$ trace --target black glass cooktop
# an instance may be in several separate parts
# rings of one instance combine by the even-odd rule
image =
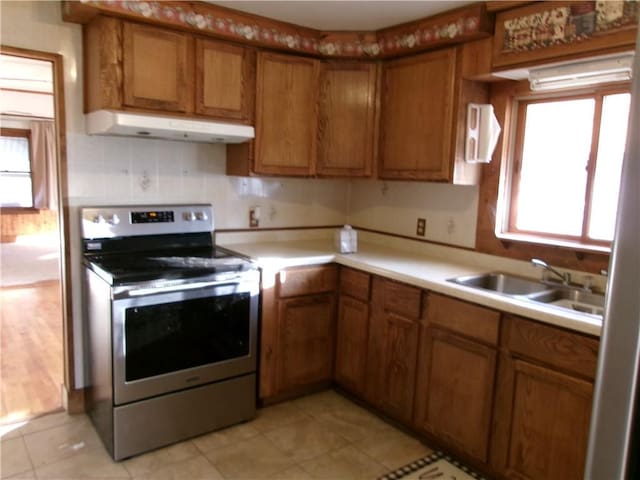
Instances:
[[[219,273],[244,271],[254,268],[250,262],[227,251],[219,248],[189,249],[124,253],[94,254],[85,257],[85,263],[103,278],[113,284],[157,280],[166,280],[197,277]]]

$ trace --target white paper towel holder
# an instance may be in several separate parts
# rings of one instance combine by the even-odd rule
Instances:
[[[501,129],[494,113],[492,104],[483,104],[469,103],[467,111],[467,123],[465,147],[465,161],[468,163],[490,163]]]

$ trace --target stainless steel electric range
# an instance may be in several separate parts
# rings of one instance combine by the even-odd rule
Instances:
[[[87,400],[90,417],[113,458],[119,460],[171,443],[253,418],[256,411],[257,328],[259,301],[259,271],[251,262],[213,245],[213,208],[209,205],[157,205],[82,208],[81,212],[84,261],[87,344],[90,362]]]

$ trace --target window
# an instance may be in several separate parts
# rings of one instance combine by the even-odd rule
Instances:
[[[8,129],[3,128],[0,132],[0,207],[33,207],[33,200],[32,177],[30,149],[30,130]]]
[[[521,100],[517,105],[514,151],[509,175],[510,189],[507,212],[502,233],[526,236],[530,239],[536,238],[544,243],[577,243],[587,246],[608,246],[613,239],[621,169],[625,146],[630,100],[629,90],[604,90],[586,95],[574,95],[554,98]]]

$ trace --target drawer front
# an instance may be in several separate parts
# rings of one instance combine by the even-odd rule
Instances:
[[[289,269],[279,272],[277,281],[278,287],[278,294],[280,298],[319,293],[334,291],[337,285],[337,267],[334,265],[326,266],[303,268]]]
[[[426,318],[429,323],[492,345],[497,345],[499,338],[500,312],[438,294],[431,293],[427,294]]]
[[[419,288],[381,278],[376,277],[373,282],[372,299],[373,303],[380,306],[387,312],[393,312],[406,318],[417,319],[420,317],[421,301],[422,292]]]
[[[369,301],[371,277],[369,274],[349,268],[342,267],[340,271],[340,293],[367,302]]]
[[[595,376],[597,362],[599,342],[596,338],[568,331],[515,316],[507,316],[505,327],[505,344],[510,351],[532,358],[559,368],[585,376],[592,380]]]

